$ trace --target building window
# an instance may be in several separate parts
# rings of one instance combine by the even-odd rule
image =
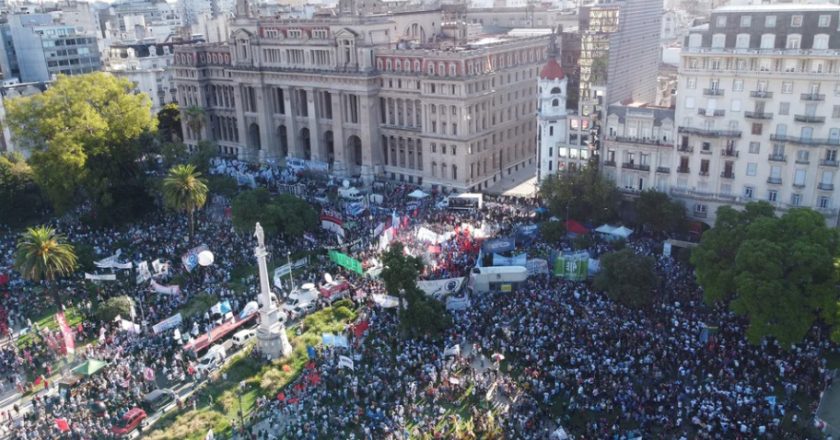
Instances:
[[[769,190],[767,200],[770,202],[776,202],[778,197],[778,192],[775,190]]]
[[[802,26],[803,19],[803,15],[793,15],[791,18],[791,27],[797,28]]]
[[[733,84],[732,88],[734,92],[739,92],[743,91],[743,80],[739,79],[735,79],[737,80],[733,80]]]
[[[717,15],[715,23],[716,23],[716,27],[721,28],[725,27],[727,22],[727,16],[725,15]]]
[[[750,27],[751,25],[751,17],[750,15],[740,16],[740,26],[743,27]]]
[[[820,196],[818,200],[818,208],[827,209],[830,205],[829,198],[825,196]]]
[[[840,118],[840,105],[833,105],[832,114],[832,118]]]
[[[780,102],[779,109],[779,115],[789,115],[790,106],[790,102]]]
[[[798,169],[795,171],[794,182],[794,186],[798,186],[800,187],[805,186],[806,176],[806,170],[802,169]]]
[[[801,194],[795,193],[791,195],[791,205],[796,206],[800,206],[801,202]]]
[[[711,47],[714,48],[724,48],[725,46],[725,42],[726,38],[725,34],[714,34],[712,38],[712,43]]]
[[[828,49],[829,41],[829,34],[819,34],[814,36],[812,47],[814,49]]]
[[[786,81],[782,83],[782,93],[785,94],[791,94],[793,91],[793,83],[790,81]]]
[[[689,77],[687,80],[687,88],[690,89],[696,89],[696,82],[697,84],[696,78],[692,77]]]
[[[752,199],[754,194],[754,188],[749,186],[745,186],[747,187],[744,187],[744,198],[748,199]]]
[[[797,159],[795,159],[799,162],[808,163],[809,159],[809,151],[805,150],[798,150],[797,153]]]
[[[775,34],[763,34],[761,38],[760,47],[762,49],[773,49],[775,45]]]
[[[752,123],[751,128],[751,133],[754,135],[761,135],[763,130],[763,124],[759,123]]]
[[[830,27],[831,17],[830,15],[820,15],[818,21],[818,27]]]
[[[748,163],[747,166],[746,171],[746,175],[749,176],[755,176],[757,172],[757,163]]]
[[[750,40],[750,34],[738,34],[736,38],[736,43],[735,47],[739,49],[744,49],[749,48]]]
[[[749,144],[749,153],[752,154],[759,154],[760,152],[760,142],[755,141],[751,141]]]
[[[769,27],[771,28],[776,26],[776,16],[774,15],[767,15],[769,16],[765,16],[765,27]]]
[[[799,34],[790,34],[787,36],[786,47],[788,49],[799,49],[801,45],[801,35]]]

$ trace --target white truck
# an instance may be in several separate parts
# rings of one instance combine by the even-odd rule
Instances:
[[[351,187],[341,187],[338,189],[338,193],[341,198],[347,201],[354,202],[360,202],[364,200],[364,194],[355,187],[349,186]]]
[[[282,306],[282,309],[286,314],[289,319],[294,319],[314,310],[320,293],[311,282],[302,285],[299,289],[291,293]]]
[[[210,347],[203,357],[199,359],[197,369],[201,374],[205,376],[222,365],[226,357],[226,351],[223,345],[215,345]]]

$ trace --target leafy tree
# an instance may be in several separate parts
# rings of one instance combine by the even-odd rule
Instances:
[[[202,135],[201,132],[206,120],[207,116],[204,108],[197,106],[191,106],[184,109],[183,116],[184,122],[189,129],[193,132],[198,140],[201,140]]]
[[[664,193],[651,189],[643,191],[635,202],[636,211],[638,215],[639,222],[650,227],[655,233],[675,232],[682,229],[686,221],[686,214],[684,205],[678,201],[672,200]]]
[[[161,145],[161,156],[164,168],[168,169],[176,165],[186,163],[190,156],[188,151],[186,145],[181,142],[166,142]]]
[[[160,140],[165,143],[180,143],[182,134],[181,115],[178,104],[173,102],[165,105],[157,114],[158,124],[158,135]]]
[[[791,209],[780,218],[764,216],[757,218],[746,227],[745,236],[738,248],[735,258],[734,278],[736,294],[731,303],[732,310],[749,318],[748,339],[755,343],[768,336],[774,337],[784,346],[800,342],[812,326],[819,320],[829,323],[835,323],[839,296],[837,288],[838,275],[835,263],[840,247],[840,237],[837,231],[825,225],[825,218],[818,212],[808,209]]]
[[[208,178],[208,186],[211,192],[217,194],[222,195],[229,198],[234,196],[237,194],[238,184],[235,178],[225,175],[210,175]]]
[[[542,236],[547,242],[552,243],[557,243],[561,241],[565,238],[566,234],[566,229],[564,223],[560,221],[548,221],[540,224],[540,232]]]
[[[248,232],[253,230],[255,223],[259,222],[267,234],[272,235],[278,232],[279,224],[280,214],[276,207],[272,202],[272,195],[264,188],[242,191],[232,201],[232,222],[234,227],[241,232]]]
[[[10,225],[19,225],[35,217],[45,208],[40,191],[34,180],[34,174],[32,168],[27,164],[22,155],[10,153],[8,154],[0,154],[0,204],[3,208],[3,214],[0,218],[0,222]]]
[[[215,143],[208,141],[199,141],[196,147],[195,151],[193,151],[189,158],[189,163],[195,166],[198,171],[205,174],[209,174],[210,163],[211,159],[217,155],[218,151],[218,147]]]
[[[134,93],[134,85],[128,80],[115,77],[107,73],[99,72],[69,77],[61,76],[43,93],[7,101],[7,122],[17,143],[31,152],[30,163],[34,171],[35,180],[58,211],[67,210],[82,195],[89,197],[98,207],[109,208],[108,204],[115,201],[113,197],[105,197],[115,184],[143,174],[140,168],[143,143],[139,141],[141,134],[156,130],[156,121],[150,114],[151,102],[147,95]]]
[[[99,319],[106,322],[111,322],[118,316],[124,319],[131,319],[131,313],[134,306],[134,301],[130,296],[120,296],[112,297],[107,300],[97,308],[96,314]]]
[[[653,257],[638,255],[629,249],[622,250],[603,255],[600,260],[600,270],[594,280],[594,285],[597,289],[605,291],[612,299],[630,307],[641,307],[650,305],[654,299],[654,287],[656,286],[657,280],[654,270],[654,263]]]
[[[288,194],[281,194],[275,198],[274,203],[279,214],[279,223],[282,227],[282,231],[286,237],[301,237],[307,231],[313,230],[318,224],[318,214],[312,206],[304,200]]]
[[[410,336],[437,335],[449,325],[449,319],[441,303],[434,299],[427,297],[423,291],[417,287],[416,282],[419,275],[423,268],[423,263],[420,258],[406,255],[402,243],[395,242],[382,256],[383,269],[381,275],[385,288],[389,295],[399,298],[399,310],[400,324],[404,332]]]
[[[698,283],[703,287],[704,297],[707,303],[723,300],[729,300],[736,290],[735,278],[736,274],[735,263],[736,254],[744,238],[747,226],[754,220],[764,217],[773,217],[774,209],[769,203],[761,201],[747,204],[743,211],[738,211],[729,206],[722,206],[717,210],[715,226],[704,233],[699,244],[691,253],[691,262],[695,269]]]
[[[24,279],[36,282],[46,281],[50,286],[59,277],[70,275],[76,269],[77,261],[73,246],[66,242],[65,237],[56,233],[53,228],[45,226],[37,226],[26,230],[18,239],[15,256],[15,267],[21,274]],[[57,305],[61,303],[58,295],[54,290],[54,298]]]
[[[552,214],[562,219],[588,219],[598,223],[614,219],[620,199],[620,195],[613,183],[599,174],[596,166],[590,165],[578,170],[571,170],[555,175],[551,175],[542,181],[540,188],[540,195],[547,203]]]
[[[190,240],[191,242],[194,234],[194,214],[197,209],[201,209],[206,202],[208,191],[206,180],[201,177],[201,173],[196,171],[194,165],[177,165],[169,170],[168,175],[164,178],[162,187],[164,200],[167,207],[176,211],[186,212],[189,216],[190,228]]]

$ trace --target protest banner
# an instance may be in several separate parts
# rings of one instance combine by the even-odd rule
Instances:
[[[178,313],[156,324],[152,328],[154,333],[159,334],[169,329],[176,327],[180,325],[182,321],[182,317],[180,313]]]
[[[464,278],[460,277],[451,278],[436,280],[422,280],[417,282],[417,286],[428,295],[436,297],[440,297],[444,295],[451,294],[458,292],[463,284]]]
[[[138,285],[143,283],[151,279],[152,275],[149,269],[149,265],[147,261],[142,261],[137,265],[136,284]]]
[[[85,273],[83,277],[87,280],[96,281],[116,281],[116,274],[95,274]]]
[[[209,249],[206,245],[201,245],[191,249],[185,253],[182,257],[182,262],[185,269],[190,272],[199,265],[198,258],[198,254]]]
[[[364,274],[361,262],[347,255],[331,249],[328,253],[329,259],[336,264],[360,275]]]

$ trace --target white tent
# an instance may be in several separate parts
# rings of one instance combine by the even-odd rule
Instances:
[[[612,234],[620,237],[626,239],[635,231],[623,226],[621,226],[617,228],[616,227]]]
[[[602,234],[612,235],[613,232],[616,228],[610,225],[606,224],[599,226],[595,231]]]
[[[618,238],[627,239],[634,231],[626,227],[622,226],[617,227],[605,224],[597,228],[595,231],[601,234],[607,235],[611,237],[616,239]]]
[[[408,197],[415,199],[422,199],[428,197],[428,194],[419,189],[417,189],[412,192],[408,194]]]

